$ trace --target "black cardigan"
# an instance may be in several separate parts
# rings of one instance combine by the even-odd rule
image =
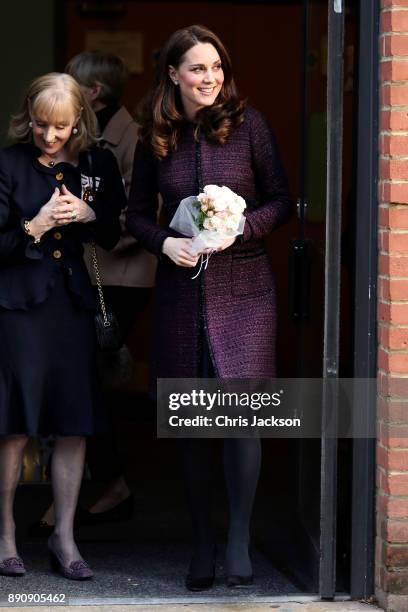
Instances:
[[[110,151],[96,147],[92,149],[92,172],[89,167],[87,152],[80,152],[78,168],[67,162],[60,162],[52,168],[43,165],[37,160],[41,153],[34,145],[21,143],[0,150],[0,307],[26,310],[44,301],[53,287],[57,274],[64,270],[68,277],[70,289],[81,298],[83,305],[88,308],[95,308],[95,296],[83,258],[83,243],[93,240],[105,249],[113,249],[120,236],[119,214],[127,203],[123,184],[115,158]],[[68,225],[54,228],[45,233],[38,245],[24,232],[23,225],[24,219],[32,219],[50,198],[56,186],[64,184],[76,197],[81,197],[84,188],[91,183],[92,174],[98,189],[96,200],[90,204],[96,213],[96,220],[88,224],[72,222]]]

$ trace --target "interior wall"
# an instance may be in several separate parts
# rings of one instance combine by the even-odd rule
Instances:
[[[10,115],[18,109],[24,90],[30,80],[39,75],[55,70],[56,42],[56,0],[44,0],[40,2],[29,0],[15,0],[1,3],[0,34],[0,49],[2,80],[2,90],[0,100],[0,146],[7,144],[7,131]]]

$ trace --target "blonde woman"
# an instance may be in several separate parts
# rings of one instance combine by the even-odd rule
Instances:
[[[52,480],[55,504],[55,529],[48,542],[53,567],[67,578],[77,580],[92,578],[93,572],[80,554],[73,537],[73,522],[83,470],[86,437],[104,428],[104,420],[98,400],[95,376],[95,336],[93,318],[96,305],[95,296],[83,259],[83,244],[93,240],[108,250],[115,245],[120,235],[119,214],[124,205],[125,196],[119,170],[111,152],[92,147],[98,135],[95,116],[75,80],[66,74],[52,73],[36,79],[30,84],[19,113],[11,119],[10,135],[17,143],[0,151],[0,376],[0,574],[16,577],[25,573],[24,564],[16,549],[13,503],[25,445],[30,435],[56,434],[56,443],[52,461]],[[84,192],[93,186],[97,187],[88,199]]]

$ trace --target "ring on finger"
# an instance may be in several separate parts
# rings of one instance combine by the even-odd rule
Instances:
[[[76,211],[72,211],[71,218],[74,222],[77,218],[77,213]]]

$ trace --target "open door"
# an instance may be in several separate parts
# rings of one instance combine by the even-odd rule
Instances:
[[[343,127],[343,100],[344,92],[343,63],[345,8],[343,0],[331,0],[327,3],[310,0],[304,0],[304,64],[303,83],[304,101],[303,108],[301,186],[298,202],[298,235],[292,246],[292,317],[297,330],[297,367],[293,375],[299,377],[320,377],[327,379],[339,377],[339,357],[341,250]],[[324,424],[329,407],[332,416],[333,408],[328,397],[323,394],[321,439],[299,439],[298,448],[297,515],[301,555],[296,572],[310,589],[316,591],[324,598],[332,598],[336,590],[336,552],[337,468],[338,447],[337,439],[324,436]],[[316,48],[319,44],[324,46],[325,62],[316,67]],[[328,78],[324,81],[320,78],[322,74]]]

